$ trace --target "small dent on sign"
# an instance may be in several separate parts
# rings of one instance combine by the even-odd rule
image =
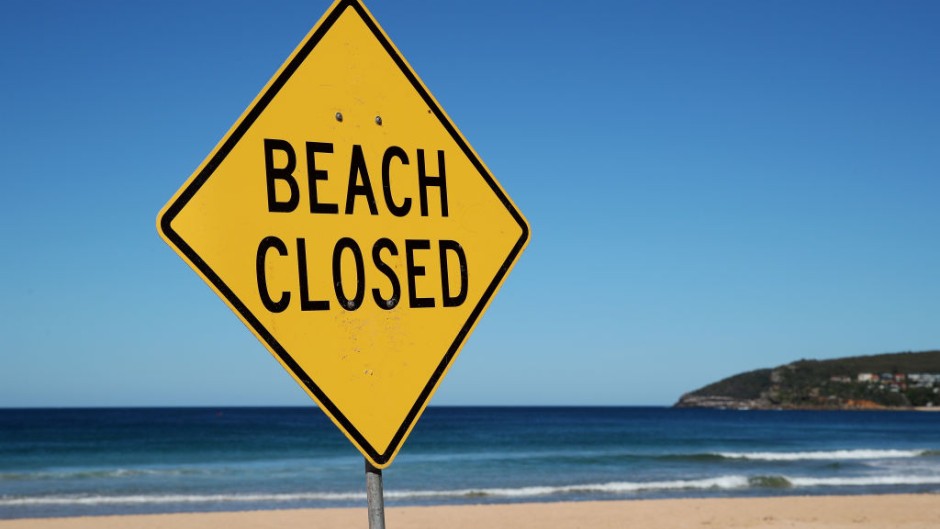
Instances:
[[[335,118],[338,122],[342,122],[343,120],[343,116],[341,112],[336,112],[335,117]]]
[[[386,301],[386,306],[389,308],[393,308],[395,307],[397,303],[397,299],[393,298],[390,299]]]
[[[381,126],[383,122],[382,117],[380,116],[376,116],[375,118],[375,122],[376,124]]]
[[[372,376],[373,374],[373,370],[369,369],[366,369],[364,372],[365,375]]]
[[[348,309],[352,310],[356,308],[356,304],[354,300],[348,300],[346,304]]]

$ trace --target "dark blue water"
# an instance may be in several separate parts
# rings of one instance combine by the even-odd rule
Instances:
[[[652,408],[431,408],[424,414],[392,466],[384,472],[386,504],[393,505],[768,495],[940,492],[940,413],[882,412],[729,411]],[[184,408],[180,409],[126,409],[0,410],[0,518],[129,513],[357,506],[365,504],[363,458],[318,409],[310,408]]]

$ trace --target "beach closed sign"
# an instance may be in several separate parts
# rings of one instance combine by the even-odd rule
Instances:
[[[158,230],[167,243],[209,284],[374,466],[383,468],[390,464],[468,337],[528,242],[529,228],[523,216],[365,7],[356,0],[338,0],[314,27],[217,146],[158,215]]]

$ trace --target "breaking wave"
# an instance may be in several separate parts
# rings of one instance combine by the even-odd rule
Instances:
[[[736,459],[766,461],[790,461],[813,460],[861,460],[884,459],[913,458],[933,455],[934,451],[924,450],[887,450],[865,449],[854,449],[850,450],[818,451],[792,452],[720,452],[714,455],[724,459]]]
[[[556,486],[536,486],[512,488],[476,488],[449,490],[385,491],[385,499],[398,500],[492,498],[519,499],[585,494],[627,495],[632,493],[686,490],[712,490],[765,489],[915,485],[940,485],[940,476],[903,476],[899,475],[852,477],[793,477],[777,475],[759,476],[728,475],[715,478],[642,482],[618,482]],[[0,497],[0,507],[31,506],[79,506],[189,504],[266,504],[309,502],[347,502],[365,500],[365,492],[311,492],[305,493],[237,494],[195,494],[191,495],[171,494],[136,495],[75,495],[8,497]]]

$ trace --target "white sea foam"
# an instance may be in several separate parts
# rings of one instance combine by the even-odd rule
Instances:
[[[620,482],[559,486],[540,486],[509,488],[488,488],[447,490],[385,491],[384,496],[389,499],[405,499],[486,497],[519,498],[584,493],[602,493],[619,494],[644,491],[695,489],[732,489],[749,487],[749,479],[744,476],[723,476],[716,478],[651,482]],[[325,492],[321,493],[202,495],[126,495],[114,496],[94,495],[15,497],[0,498],[0,506],[73,506],[157,504],[233,503],[278,503],[312,501],[341,502],[365,499],[365,492]]]
[[[510,488],[487,488],[444,491],[404,491],[399,493],[401,498],[413,498],[431,496],[465,497],[471,496],[512,497],[528,497],[567,494],[588,493],[623,493],[662,490],[703,489],[723,489],[744,488],[748,486],[748,478],[744,476],[722,476],[721,477],[693,480],[681,480],[646,482],[614,482],[591,484],[583,484],[560,486],[545,486]],[[397,497],[393,493],[385,493],[390,497]]]
[[[844,477],[834,478],[836,477],[820,478],[799,477],[787,478],[794,487],[821,487],[864,486],[893,485],[940,485],[940,476],[910,476],[889,475],[883,476]]]
[[[773,461],[825,460],[860,460],[883,459],[913,458],[927,455],[928,450],[897,450],[856,449],[852,450],[817,451],[795,452],[721,452],[717,454],[724,458],[735,459]]]
[[[793,488],[919,485],[940,485],[940,475],[926,476],[894,475],[851,477],[810,477],[725,475],[714,478],[642,482],[616,482],[554,486],[536,486],[512,488],[490,488],[443,490],[417,490],[385,491],[384,498],[404,500],[483,497],[517,499],[578,494],[604,494],[619,495],[644,492],[687,490],[730,490],[785,485]],[[365,492],[309,492],[311,493],[231,494],[182,495],[174,494],[130,495],[76,495],[9,497],[0,497],[0,507],[33,506],[83,506],[240,503],[340,502],[361,501],[365,499]]]
[[[60,505],[76,506],[113,505],[168,504],[230,503],[238,502],[251,503],[310,501],[344,501],[365,499],[366,495],[362,493],[307,493],[285,494],[182,495],[174,494],[132,495],[77,495],[43,496],[12,498],[0,498],[0,506],[33,506],[44,505],[49,506]]]

